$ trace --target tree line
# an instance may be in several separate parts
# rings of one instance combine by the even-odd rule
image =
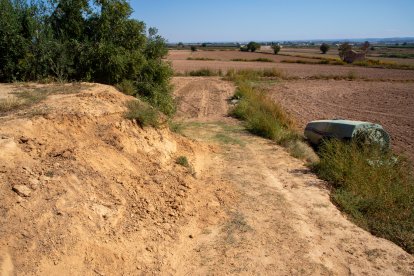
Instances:
[[[88,81],[109,84],[126,84],[134,89],[127,91],[133,95],[142,97],[168,115],[174,113],[174,106],[169,81],[172,74],[171,66],[161,60],[168,52],[165,40],[158,34],[155,28],[147,29],[145,23],[131,18],[133,10],[126,0],[31,0],[0,0],[0,82],[25,81],[36,81],[48,79],[75,81]]]

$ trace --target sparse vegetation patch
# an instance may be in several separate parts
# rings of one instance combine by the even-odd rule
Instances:
[[[160,124],[160,115],[158,110],[151,106],[147,103],[137,100],[133,100],[127,103],[128,110],[125,115],[126,119],[136,120],[138,124],[139,124],[143,127],[150,126],[154,127],[158,127]]]
[[[345,143],[335,140],[325,142],[320,151],[320,162],[314,165],[314,171],[323,179],[328,181],[333,186],[332,199],[342,210],[351,215],[353,220],[358,224],[378,236],[389,239],[405,249],[410,253],[414,253],[414,181],[410,164],[405,158],[395,155],[391,152],[385,152],[376,147],[361,146],[356,143]]]

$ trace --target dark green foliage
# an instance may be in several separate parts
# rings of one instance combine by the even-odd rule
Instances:
[[[272,49],[273,49],[275,55],[277,55],[281,49],[281,46],[279,45],[272,45]]]
[[[197,50],[196,46],[191,46],[191,51],[193,52],[197,51]]]
[[[247,46],[242,46],[241,48],[240,46],[240,51],[244,52],[248,52],[249,50]]]
[[[148,28],[148,34],[144,23],[130,18],[132,9],[126,0],[95,1],[79,0],[40,0],[31,2],[20,0],[0,0],[0,82],[23,81],[37,81],[45,79],[90,81],[108,84],[115,84],[128,94],[135,96],[140,96],[168,115],[174,114],[175,109],[169,82],[172,72],[169,65],[161,60],[168,52],[164,38],[158,35],[156,28]]]
[[[181,156],[176,159],[176,163],[180,165],[188,168],[189,166],[190,168],[190,165],[186,156]]]
[[[320,52],[321,50],[322,54],[325,54],[329,51],[330,47],[328,44],[324,43],[322,43],[320,47]]]
[[[255,52],[255,51],[260,49],[261,45],[258,43],[251,41],[253,42],[248,43],[247,48],[248,51]]]
[[[410,165],[405,158],[396,156],[390,152],[385,152],[377,146],[362,146],[356,142],[352,143],[345,143],[335,140],[331,140],[324,143],[320,150],[320,161],[314,168],[318,175],[331,183],[334,188],[332,195],[333,200],[346,212],[350,214],[357,223],[377,235],[393,241],[411,253],[414,253],[414,183]]]

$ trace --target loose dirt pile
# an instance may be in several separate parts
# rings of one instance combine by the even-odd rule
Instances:
[[[392,137],[392,143],[399,152],[406,152],[409,157],[414,160],[414,83],[342,81],[327,80],[307,81],[286,81],[275,85],[270,90],[270,95],[295,117],[299,123],[300,128],[303,129],[310,120],[341,118],[355,120],[368,121],[382,124]]]
[[[0,275],[107,275],[122,274],[133,275],[158,272],[166,257],[171,251],[167,249],[175,242],[179,235],[179,226],[185,223],[189,217],[198,217],[198,205],[205,211],[214,208],[217,221],[224,215],[216,206],[206,207],[206,202],[214,202],[217,184],[223,192],[227,186],[218,180],[207,187],[194,177],[203,172],[203,164],[209,161],[205,154],[212,149],[172,134],[168,129],[155,130],[150,128],[142,129],[135,123],[123,118],[125,102],[132,99],[109,86],[85,84],[72,90],[70,85],[53,87],[48,85],[55,93],[40,103],[0,118]],[[178,165],[174,162],[179,155],[187,156],[194,166],[190,169]],[[2,94],[15,91],[39,89],[39,85],[14,87],[6,86]],[[199,195],[201,186],[205,194]],[[197,156],[206,157],[199,161]]]

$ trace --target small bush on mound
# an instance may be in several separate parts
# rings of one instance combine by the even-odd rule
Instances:
[[[123,81],[115,86],[119,91],[127,95],[135,95],[136,93],[135,85],[134,85],[133,81],[129,80],[123,80]]]
[[[396,156],[390,152],[385,152],[378,147],[362,146],[355,143],[344,143],[336,140],[332,140],[324,143],[320,150],[320,162],[314,166],[314,171],[323,179],[331,183],[334,188],[332,195],[333,201],[343,210],[352,216],[356,223],[377,235],[388,239],[399,245],[409,252],[414,254],[414,182],[410,165],[405,158]]]
[[[150,126],[154,127],[158,127],[160,124],[159,116],[160,116],[159,112],[154,108],[148,104],[144,102],[142,102],[138,100],[134,100],[127,103],[128,110],[125,116],[127,119],[131,119],[131,120],[135,119],[142,127]]]
[[[186,156],[181,156],[176,159],[176,163],[182,166],[189,168],[190,166],[190,165]]]

